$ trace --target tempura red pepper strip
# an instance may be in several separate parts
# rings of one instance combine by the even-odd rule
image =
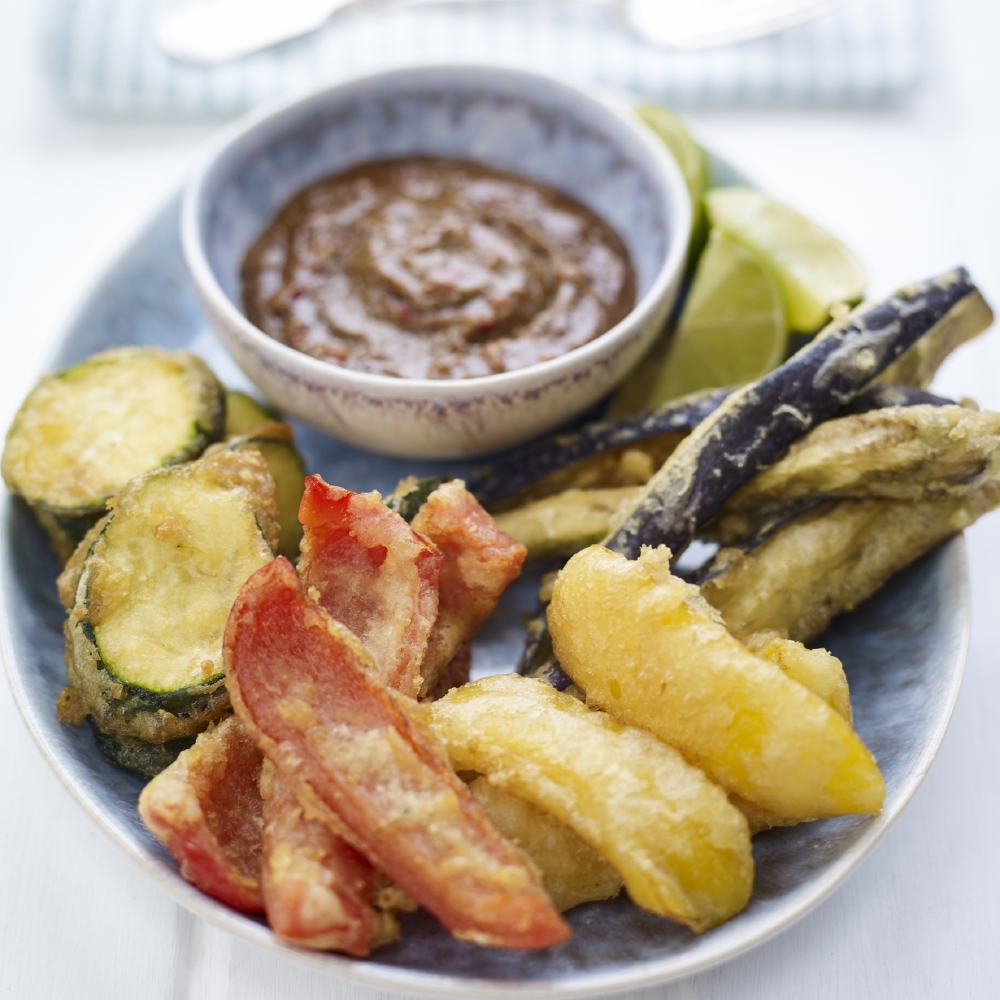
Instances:
[[[259,875],[261,864],[262,802],[257,785],[263,756],[241,727],[238,719],[232,716],[198,736],[196,743],[146,785],[139,797],[139,812],[148,829],[171,851],[184,877],[208,895],[242,911],[257,913],[264,910]]]
[[[414,531],[399,515],[385,506],[378,493],[359,494],[327,484],[315,474],[307,479],[299,514],[304,530],[299,572],[307,587],[315,587],[320,605],[359,638],[376,662],[377,677],[387,686],[416,698],[422,685],[421,668],[430,634],[438,613],[438,585],[442,559],[436,547]]]
[[[286,780],[270,761],[265,761],[261,785],[264,802],[264,844],[261,880],[268,921],[273,931],[280,937],[303,947],[337,950],[360,956],[368,953],[379,931],[379,918],[372,904],[375,891],[375,872],[365,858],[322,822],[305,816],[301,805]]]
[[[462,645],[472,637],[491,613],[505,590],[518,577],[528,549],[497,528],[492,518],[458,479],[440,485],[428,498],[412,521],[413,529],[425,536],[440,550],[443,560],[440,572],[438,614],[429,638],[425,660],[421,669],[424,679],[424,693],[431,691]]]
[[[435,915],[455,937],[495,947],[542,949],[569,939],[571,932],[550,903],[526,857],[505,841],[447,763],[404,714],[399,700],[372,679],[370,657],[356,637],[313,602],[289,561],[279,558],[250,577],[231,611],[225,639],[226,675],[233,706],[250,736],[283,773],[304,805],[345,837],[378,868]]]

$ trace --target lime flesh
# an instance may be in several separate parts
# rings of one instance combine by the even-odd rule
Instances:
[[[740,385],[758,379],[782,362],[787,348],[788,332],[780,290],[768,271],[751,252],[719,231],[712,230],[696,271],[687,301],[665,361],[648,402],[651,407],[701,389]]]
[[[867,277],[860,262],[839,240],[814,222],[752,187],[717,187],[704,196],[710,224],[753,252],[770,272],[780,287],[790,329],[802,332],[815,332],[829,321],[831,308],[840,303],[854,304],[862,299]]]

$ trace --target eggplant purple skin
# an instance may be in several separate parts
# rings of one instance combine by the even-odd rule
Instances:
[[[496,464],[480,467],[468,477],[466,486],[482,504],[489,505],[535,483],[550,473],[587,458],[670,432],[689,432],[720,406],[733,390],[721,389],[702,394],[696,398],[669,402],[645,413],[615,421],[598,421],[587,424],[578,431],[550,436],[506,455]]]
[[[648,493],[618,531],[603,544],[610,549],[636,559],[643,545],[666,545],[679,556],[700,528],[715,516],[728,496],[775,460],[814,426],[851,404],[865,387],[967,296],[977,293],[966,270],[962,268],[902,289],[885,301],[860,309],[824,332],[784,364],[759,381],[733,393],[681,446],[694,451],[686,469],[672,459],[662,482],[652,480]]]

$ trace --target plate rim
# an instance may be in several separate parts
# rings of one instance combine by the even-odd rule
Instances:
[[[860,841],[834,862],[804,899],[798,900],[771,922],[713,950],[689,958],[676,953],[660,959],[637,959],[634,969],[625,965],[589,972],[571,972],[552,979],[527,982],[476,979],[404,968],[345,956],[332,952],[317,953],[281,942],[269,928],[207,896],[183,879],[179,872],[122,836],[108,817],[77,784],[46,739],[33,714],[16,665],[7,597],[8,577],[0,577],[0,654],[17,709],[42,756],[78,805],[131,860],[178,904],[230,934],[308,967],[363,986],[425,996],[471,997],[578,998],[651,987],[686,978],[731,961],[784,932],[828,899],[867,858],[908,805],[937,757],[953,715],[966,668],[971,630],[971,584],[964,531],[941,544],[935,551],[951,548],[961,592],[954,595],[965,610],[964,622],[956,630],[957,645],[953,678],[933,734],[922,749],[891,813],[874,816]],[[180,205],[180,187],[151,213],[81,297],[47,353],[40,375],[50,370],[56,357],[71,342],[78,320],[98,302],[106,286],[165,213]],[[5,573],[11,562],[9,536],[13,507],[19,501],[8,493],[0,512],[0,572]],[[707,151],[710,158],[726,169],[733,169]]]

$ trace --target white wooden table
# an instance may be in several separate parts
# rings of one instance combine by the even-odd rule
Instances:
[[[927,1000],[1000,997],[1000,778],[1000,513],[968,531],[974,602],[973,634],[965,684],[941,755],[909,809],[861,869],[832,899],[778,939],[719,969],[642,996],[697,1000],[714,998]],[[765,187],[825,223],[861,253],[869,269],[872,293],[883,294],[899,283],[965,262],[991,302],[1000,306],[1000,54],[1000,8],[991,0],[930,0],[935,58],[925,92],[911,107],[866,112],[701,114],[691,119],[702,138]],[[27,735],[6,685],[0,682],[0,995],[22,999],[260,1000],[375,997],[373,992],[346,986],[231,938],[182,911],[103,835],[64,791]],[[0,12],[0,422],[5,426],[47,358],[56,337],[89,286],[152,212],[174,191],[210,129],[72,121],[51,107],[37,74],[36,6],[28,0],[4,0]],[[1000,408],[1000,330],[950,359],[936,384],[943,393],[971,395],[990,408]]]

